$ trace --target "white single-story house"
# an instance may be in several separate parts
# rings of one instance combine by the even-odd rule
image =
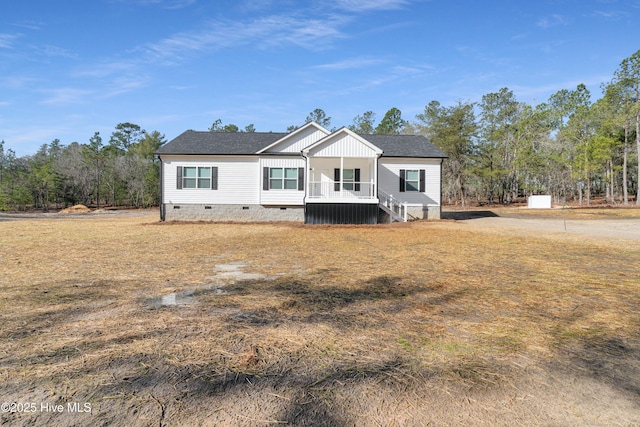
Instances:
[[[161,166],[161,221],[197,220],[222,221],[295,221],[308,223],[355,224],[441,218],[441,164],[446,156],[425,137],[413,135],[359,135],[344,127],[332,132],[311,121],[291,133],[235,133],[186,131],[159,149],[156,154]]]

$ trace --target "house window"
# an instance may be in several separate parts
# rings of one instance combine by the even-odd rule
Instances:
[[[335,167],[334,172],[334,191],[340,191],[340,181],[342,181],[342,186],[343,190],[352,191],[360,191],[360,168],[350,169],[342,169],[342,180],[340,179],[341,173],[341,169]]]
[[[298,168],[269,168],[269,189],[272,190],[277,189],[294,190],[298,190]]]
[[[218,172],[218,167],[177,166],[177,189],[208,189],[217,190]]]
[[[187,189],[190,188],[202,188],[211,189],[211,167],[183,167],[183,188]]]
[[[353,190],[354,188],[354,169],[343,169],[343,188],[346,190]]]
[[[400,185],[399,192],[425,192],[426,184],[426,173],[425,169],[414,170],[410,170],[400,169],[399,174],[400,181]]]
[[[405,187],[405,191],[419,191],[420,187],[420,174],[419,170],[406,170]]]

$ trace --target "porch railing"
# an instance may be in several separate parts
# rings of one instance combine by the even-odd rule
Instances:
[[[378,189],[378,193],[379,203],[382,208],[394,218],[399,221],[406,222],[408,217],[407,206],[406,202],[401,202],[397,200],[391,195],[387,193],[382,190]]]
[[[308,183],[308,190],[307,197],[315,199],[326,198],[337,198],[342,199],[347,198],[370,199],[376,199],[375,184],[370,182],[341,182],[343,183],[332,181],[312,181]]]

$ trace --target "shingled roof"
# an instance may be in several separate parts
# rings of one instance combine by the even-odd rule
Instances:
[[[287,135],[286,133],[240,132],[221,132],[199,131],[188,130],[161,147],[156,152],[156,154],[219,155],[253,155],[262,148],[275,142]]]
[[[444,158],[448,157],[425,137],[418,135],[393,135],[371,134],[359,135],[384,151],[381,157],[406,157],[429,158]]]
[[[274,143],[287,135],[287,133],[243,132],[224,132],[194,131],[190,130],[183,133],[157,150],[155,154],[162,155],[254,155],[261,149]],[[360,136],[379,148],[383,150],[383,157],[447,158],[447,156],[423,136],[413,135],[388,135],[368,134]]]

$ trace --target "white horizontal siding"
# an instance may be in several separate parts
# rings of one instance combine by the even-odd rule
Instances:
[[[385,158],[383,157],[379,159],[379,166],[378,185],[381,190],[391,195],[396,199],[411,205],[422,206],[440,206],[440,191],[441,193],[440,173],[441,163],[440,159],[395,158]],[[400,192],[400,169],[410,170],[421,169],[425,169],[425,192]]]
[[[163,202],[174,204],[188,204],[192,203],[203,204],[258,204],[259,196],[260,175],[258,165],[259,161],[258,157],[240,156],[162,156],[163,174]],[[218,167],[218,190],[202,189],[177,189],[177,166],[191,166]]]
[[[270,157],[261,158],[259,164],[260,176],[260,180],[258,184],[259,194],[260,199],[259,203],[263,205],[303,205],[304,201],[305,191],[295,190],[263,190],[262,175],[264,167],[299,168],[305,168],[305,160],[301,157]]]
[[[346,133],[341,133],[336,136],[329,139],[313,149],[309,153],[309,157],[377,157],[376,152],[366,145],[352,136]]]
[[[326,136],[326,134],[320,130],[314,127],[310,127],[298,133],[282,138],[284,139],[266,152],[273,153],[281,152],[284,153],[300,153],[305,148],[315,143]]]

